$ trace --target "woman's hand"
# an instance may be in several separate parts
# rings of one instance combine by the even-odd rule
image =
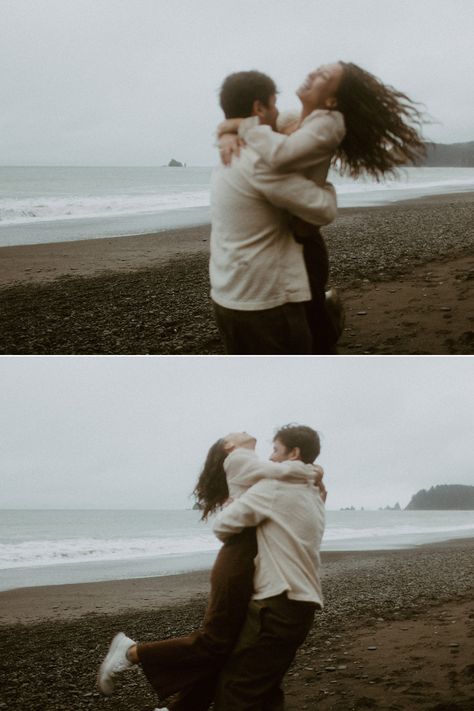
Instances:
[[[234,155],[238,157],[240,154],[240,149],[245,145],[244,141],[235,134],[231,133],[226,133],[221,135],[218,142],[221,161],[224,165],[229,165],[231,162]]]
[[[320,465],[312,464],[308,466],[310,466],[315,477],[315,485],[318,486],[322,481],[324,474],[324,470]]]
[[[327,491],[322,480],[324,475],[324,470],[321,466],[312,464],[312,468],[315,476],[315,483],[314,481],[315,486],[319,488],[322,500],[325,502],[327,497]]]
[[[326,502],[327,496],[327,491],[323,482],[321,481],[317,488],[319,488],[321,497],[324,503]]]
[[[243,120],[243,118],[234,118],[230,119],[226,119],[218,125],[217,131],[217,135],[219,139],[223,134],[237,134],[241,123]]]

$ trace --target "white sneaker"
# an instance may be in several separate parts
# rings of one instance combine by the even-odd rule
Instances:
[[[97,681],[99,689],[104,695],[109,696],[114,692],[114,681],[113,677],[119,673],[128,669],[135,665],[127,659],[127,650],[136,643],[126,636],[123,632],[119,632],[113,639],[110,645],[109,650],[100,667],[98,672]]]

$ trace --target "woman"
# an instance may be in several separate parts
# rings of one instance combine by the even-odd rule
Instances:
[[[178,693],[168,708],[174,711],[206,711],[212,702],[219,672],[234,646],[244,621],[253,589],[254,559],[257,553],[255,528],[249,528],[227,541],[220,550],[211,573],[211,590],[202,628],[189,636],[156,642],[138,644],[121,633],[116,635],[99,671],[98,684],[103,694],[113,694],[113,677],[118,673],[140,663],[145,674],[161,700]],[[255,452],[256,439],[246,433],[232,433],[217,441],[210,449],[194,493],[202,508],[202,518],[206,519],[229,499],[240,496],[248,487],[265,477],[321,485],[322,468],[298,461],[282,463],[257,460]]]
[[[322,66],[310,73],[297,91],[302,107],[300,115],[279,117],[279,133],[273,132],[269,126],[258,125],[258,117],[225,120],[219,127],[222,161],[227,164],[243,143],[251,146],[268,166],[276,170],[300,172],[323,187],[331,163],[353,178],[366,175],[379,179],[395,171],[398,166],[419,161],[425,153],[425,145],[419,132],[423,117],[414,104],[406,95],[383,83],[373,75],[352,63],[338,62]],[[295,218],[291,224],[295,239],[303,244],[303,251],[313,300],[308,304],[308,320],[313,336],[313,353],[318,354],[334,354],[338,333],[326,307],[325,290],[329,269],[327,250],[319,230]]]

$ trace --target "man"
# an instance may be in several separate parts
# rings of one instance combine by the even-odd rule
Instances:
[[[311,627],[315,610],[323,605],[320,577],[319,550],[324,528],[324,503],[318,489],[310,484],[297,484],[284,481],[261,480],[219,513],[214,524],[214,532],[222,541],[250,526],[257,526],[258,555],[255,569],[253,598],[248,609],[247,618],[236,646],[220,677],[215,700],[215,711],[273,711],[283,708],[283,695],[279,684]],[[318,434],[307,426],[287,425],[276,432],[271,460],[280,462],[297,459],[309,464],[319,455],[320,446]]]
[[[304,305],[311,297],[307,273],[305,268],[302,246],[295,241],[289,226],[290,216],[295,216],[315,225],[323,225],[332,221],[336,213],[335,192],[331,185],[322,188],[298,174],[273,172],[250,147],[245,147],[229,166],[220,166],[214,171],[211,183],[211,247],[210,270],[211,294],[217,323],[227,354],[311,354],[312,343]],[[220,92],[220,103],[227,118],[257,116],[260,123],[275,127],[278,113],[276,107],[276,88],[273,80],[259,71],[234,73],[225,79]]]

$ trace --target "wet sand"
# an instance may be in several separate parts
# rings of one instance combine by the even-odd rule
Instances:
[[[352,709],[387,709],[405,711],[466,711],[474,706],[474,570],[472,564],[474,538],[418,547],[409,550],[330,554],[323,556],[326,608],[316,616],[314,627],[285,680],[288,710],[348,711]],[[0,708],[18,711],[101,709],[151,711],[158,702],[138,669],[123,676],[112,699],[101,698],[94,686],[97,667],[113,633],[121,628],[134,638],[142,641],[185,634],[200,624],[204,607],[207,572],[163,578],[28,589],[1,593]]]
[[[210,307],[208,278],[209,226],[204,226],[141,236],[0,248],[0,354],[219,354],[223,352]],[[345,301],[348,318],[340,349],[341,354],[468,354],[474,351],[474,192],[400,202],[385,207],[342,209],[335,223],[324,229],[331,258],[331,284],[339,288]]]

